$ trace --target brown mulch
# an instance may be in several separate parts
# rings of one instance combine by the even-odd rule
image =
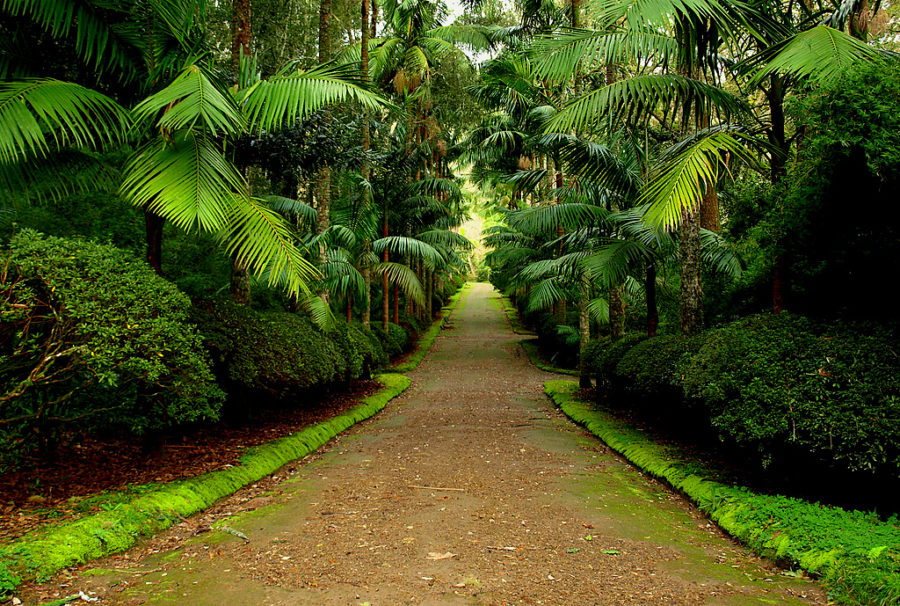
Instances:
[[[307,426],[327,420],[356,406],[361,399],[375,392],[379,386],[373,381],[355,383],[346,391],[325,394],[296,408],[276,408],[263,410],[250,422],[225,421],[211,426],[199,426],[169,438],[154,452],[149,452],[139,439],[127,436],[89,437],[63,445],[59,450],[55,461],[33,461],[28,467],[0,476],[0,541],[17,538],[51,520],[60,521],[101,509],[99,502],[86,507],[78,507],[77,498],[144,484],[170,482],[199,475],[235,464],[247,449],[296,432]]]

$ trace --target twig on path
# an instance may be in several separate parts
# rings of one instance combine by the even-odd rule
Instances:
[[[441,487],[426,486],[416,485],[409,485],[408,488],[418,489],[422,489],[440,491],[454,491],[463,492],[467,489],[463,488]]]

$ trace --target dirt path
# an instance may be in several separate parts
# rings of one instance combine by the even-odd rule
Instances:
[[[551,408],[541,389],[549,375],[533,368],[521,352],[490,286],[478,284],[468,292],[422,366],[410,374],[414,386],[375,419],[355,427],[312,458],[286,467],[270,478],[127,553],[92,565],[101,567],[61,577],[20,597],[26,602],[84,591],[112,604],[160,603],[202,605],[243,604],[327,605],[460,604],[825,604],[824,594],[814,583],[786,577],[729,541],[679,497],[634,470]]]

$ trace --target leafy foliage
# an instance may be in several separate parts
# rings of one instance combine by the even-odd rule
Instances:
[[[2,285],[3,307],[2,354],[0,358],[0,427],[5,434],[3,444],[15,449],[12,431],[30,447],[37,428],[48,438],[64,424],[77,421],[80,428],[124,427],[138,433],[202,419],[216,419],[223,395],[213,382],[208,362],[188,317],[190,303],[186,296],[123,251],[83,240],[49,237],[27,230],[16,235],[3,255]]]

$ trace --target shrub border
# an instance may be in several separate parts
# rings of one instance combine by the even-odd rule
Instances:
[[[500,293],[500,299],[501,305],[511,329],[515,334],[531,336],[535,336],[537,334],[527,328],[522,321],[517,309],[512,303],[508,296]]]
[[[557,374],[561,374],[573,376],[579,376],[580,372],[576,369],[569,369],[553,366],[543,360],[536,339],[525,339],[518,342],[530,360],[531,364],[543,371]]]
[[[447,304],[442,309],[441,317],[434,321],[417,341],[416,349],[411,353],[401,362],[391,368],[391,372],[408,372],[414,370],[424,359],[437,337],[440,333],[445,323],[456,308],[463,294],[472,288],[473,283],[467,282],[450,297]]]
[[[684,494],[725,531],[760,555],[788,563],[820,578],[838,601],[848,604],[875,604],[884,605],[900,603],[900,575],[897,571],[900,560],[900,543],[896,542],[896,527],[888,523],[862,519],[866,514],[838,509],[784,496],[757,494],[744,487],[724,484],[697,474],[698,465],[658,444],[640,431],[602,411],[596,410],[593,404],[577,398],[578,384],[567,380],[545,381],[545,392],[570,419],[584,427],[633,464],[656,478],[662,479]],[[815,541],[828,527],[839,528],[851,523],[872,534],[874,545],[866,549],[847,549],[840,541],[840,536],[828,535],[831,544],[823,547],[821,540]],[[879,545],[887,537],[888,545]],[[890,543],[891,534],[895,543]]]
[[[0,548],[0,598],[13,590],[24,580],[41,580],[64,568],[129,548],[140,538],[164,530],[180,519],[205,509],[218,500],[272,473],[290,461],[303,457],[321,447],[341,432],[381,411],[387,403],[407,389],[411,383],[408,377],[394,373],[377,375],[377,379],[384,387],[349,411],[290,435],[248,450],[240,459],[240,465],[169,484],[110,510],[88,516],[57,527],[37,530]]]

